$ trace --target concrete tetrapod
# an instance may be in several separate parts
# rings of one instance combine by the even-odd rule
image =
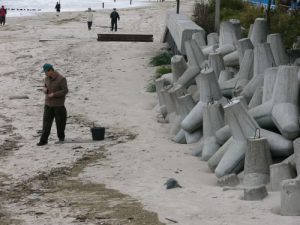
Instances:
[[[186,94],[186,95],[178,97],[177,102],[178,100],[178,112],[180,116],[180,123],[192,109],[195,105],[195,103],[193,100],[191,95],[190,94]],[[185,138],[185,133],[183,129],[180,129],[176,135],[173,139],[174,142],[179,143],[185,143],[187,142]],[[184,136],[184,140],[183,142],[183,138]],[[191,140],[190,138],[189,140]]]
[[[262,87],[258,87],[255,91],[250,101],[248,106],[250,107],[248,108],[253,108],[257,106],[262,104],[262,103],[263,88]]]
[[[233,71],[226,70],[222,70],[220,73],[220,75],[218,81],[219,85],[224,82],[233,78],[234,76],[234,75]]]
[[[236,50],[228,54],[223,57],[224,65],[228,67],[232,67],[240,65],[239,64],[239,58],[238,51]]]
[[[222,54],[223,55],[225,55],[234,51],[235,50],[236,50],[235,46],[235,42],[238,40],[237,36],[236,29],[232,23],[228,21],[224,21],[220,23],[219,47],[216,51]]]
[[[255,131],[258,126],[254,119],[248,114],[246,110],[241,104],[239,100],[235,100],[230,103],[224,106],[225,120],[228,124],[232,132],[233,140],[231,144],[219,163],[216,169],[215,168],[215,173],[217,177],[221,177],[228,174],[233,173],[236,168],[244,159],[245,153],[247,149],[247,138],[248,138],[254,135]]]
[[[201,49],[196,42],[196,40],[192,39],[188,41],[186,41],[185,45],[186,53],[188,61],[188,65],[190,66],[194,66],[195,65],[199,67],[201,67],[202,63],[206,60],[206,58]]]
[[[262,103],[268,102],[267,101],[272,99],[272,97],[276,80],[278,71],[278,67],[271,67],[266,70],[264,74],[263,94],[262,99]]]
[[[200,72],[200,67],[196,66],[188,66],[188,67],[185,71],[178,79],[174,84],[175,85],[180,85],[187,88],[190,85],[194,83],[195,83],[195,78]]]
[[[171,59],[171,66],[173,77],[173,81],[176,82],[181,75],[185,72],[187,68],[187,64],[184,58],[180,55],[174,55]]]
[[[269,145],[267,139],[258,136],[254,138],[248,138],[247,142],[248,146],[245,156],[244,175],[243,184],[248,187],[266,185],[270,180],[270,167],[272,160]]]
[[[232,97],[233,91],[236,93],[239,93],[243,91],[243,89],[251,79],[253,75],[253,50],[250,49],[245,52],[241,65],[240,63],[240,69],[236,76],[233,78],[229,80],[222,82],[220,82],[220,87],[222,91],[223,95],[227,96],[228,97]]]
[[[211,102],[212,100],[217,101],[222,99],[222,95],[217,81],[214,72],[210,67],[209,69],[205,69],[201,70],[201,73],[196,77],[196,81],[200,94],[200,99],[199,101],[191,111],[185,118],[182,122],[181,125],[182,128],[190,133],[202,127],[203,119],[203,112],[204,108],[208,102]]]
[[[253,72],[253,76],[252,78],[244,88],[241,94],[249,102],[253,95],[257,87],[262,87],[263,85],[263,79],[264,73],[266,69],[274,66],[275,64],[274,58],[269,44],[268,43],[265,43],[261,44],[257,44],[254,49],[254,55]]]
[[[217,151],[208,161],[208,166],[211,171],[214,172],[224,155],[229,149],[234,142],[233,138],[231,136]]]
[[[247,139],[253,135],[255,131],[259,127],[255,120],[249,115],[246,109],[240,102],[240,100],[234,100],[233,102],[225,106],[224,107],[225,117],[225,121],[227,121],[232,133],[233,140],[228,149],[222,158],[217,167],[215,171],[216,175],[220,177],[233,172],[240,164],[244,159],[245,154],[247,147]],[[278,134],[267,130],[261,129],[261,136],[266,137],[270,146],[272,156],[277,156],[286,157],[292,154],[293,150],[292,146],[292,142]]]
[[[289,59],[286,53],[285,48],[283,44],[281,36],[279,33],[274,33],[276,34],[269,34],[267,37],[267,43],[269,43],[273,54],[276,65],[277,66],[282,65],[286,65],[289,63]]]
[[[169,122],[172,122],[171,133],[174,134],[178,134],[176,133],[180,130],[180,126],[182,119],[182,117],[180,113],[180,104],[178,100],[178,98],[185,95],[186,93],[187,92],[185,88],[179,85],[171,87],[168,92],[170,96],[170,99],[175,107],[175,109],[174,114],[175,112],[174,120]]]
[[[254,52],[254,67],[253,72],[254,77],[258,75],[262,75],[267,68],[273,67],[276,65],[274,57],[272,52],[271,47],[269,43],[263,43],[255,45]]]
[[[204,144],[202,152],[202,160],[206,161],[218,150],[220,146],[216,141],[216,131],[223,127],[224,125],[224,118],[222,105],[220,103],[216,103],[212,102],[207,105],[204,110],[203,121],[203,126]]]
[[[239,62],[241,65],[245,52],[249,49],[253,49],[254,47],[250,39],[248,38],[241,38],[243,39],[239,39],[236,43],[237,50],[238,52]]]
[[[210,53],[208,57],[209,67],[212,68],[215,74],[217,80],[219,79],[220,73],[221,71],[225,69],[225,67],[222,55],[219,53]]]
[[[250,37],[250,39],[255,47],[256,43],[257,44],[266,42],[267,38],[268,31],[267,20],[263,18],[256,18],[251,30]]]
[[[300,129],[299,124],[299,112],[298,108],[299,90],[299,86],[297,74],[298,70],[297,66],[279,66],[278,72],[276,78],[272,99],[268,101],[263,104],[253,108],[248,111],[255,119],[263,121],[266,125],[269,117],[276,126],[282,135],[287,138],[291,140],[298,137]],[[265,124],[258,122],[263,125]]]

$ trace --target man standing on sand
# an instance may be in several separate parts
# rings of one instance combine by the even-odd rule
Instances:
[[[92,25],[93,21],[93,14],[91,8],[88,8],[87,14],[87,18],[88,30],[91,30]]]
[[[116,8],[113,8],[113,12],[110,14],[111,22],[111,31],[115,30],[116,32],[117,30],[117,20],[121,20],[120,19],[118,12],[117,13]]]
[[[3,27],[5,25],[6,17],[7,10],[5,8],[3,4],[2,7],[0,9],[0,23]]]
[[[45,95],[45,102],[43,120],[43,125],[42,132],[39,143],[36,144],[39,146],[46,145],[48,142],[48,138],[50,134],[53,121],[55,117],[57,131],[57,135],[59,139],[59,143],[63,143],[65,136],[65,131],[67,116],[67,112],[65,106],[64,106],[66,94],[68,93],[68,89],[67,82],[66,78],[61,75],[57,72],[56,72],[51,64],[43,64],[43,70],[46,75],[43,91]]]

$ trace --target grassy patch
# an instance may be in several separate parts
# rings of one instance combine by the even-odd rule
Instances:
[[[170,53],[168,52],[163,52],[156,56],[152,57],[150,61],[150,65],[154,66],[158,66],[170,64],[171,62],[171,57],[172,57]]]
[[[170,66],[162,66],[158,68],[157,67],[156,72],[155,79],[157,79],[161,77],[163,75],[169,73],[173,72],[172,71]]]

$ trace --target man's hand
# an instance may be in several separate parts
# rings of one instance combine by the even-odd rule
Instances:
[[[54,93],[51,93],[47,95],[50,99],[51,98],[54,97]]]
[[[46,95],[48,92],[48,91],[47,87],[43,87],[43,91]]]

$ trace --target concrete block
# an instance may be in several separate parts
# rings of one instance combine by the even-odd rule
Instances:
[[[281,183],[283,180],[287,180],[292,179],[296,177],[296,174],[292,167],[287,163],[278,163],[270,166],[270,187],[272,191],[279,191],[281,187]]]
[[[192,35],[195,33],[202,32],[204,36],[205,35],[205,31],[191,20],[187,17],[183,15],[174,13],[168,13],[167,16],[166,21],[166,25],[176,45],[178,50],[184,55],[186,54],[185,47],[185,42],[192,39]]]
[[[281,192],[281,203],[280,214],[284,216],[300,216],[300,179],[294,179],[292,180],[286,180],[282,181]]]
[[[269,146],[268,142],[266,138],[262,138],[256,137],[258,138],[248,138],[247,144],[248,146],[245,156],[244,173],[244,177],[243,184],[246,186],[258,186],[265,185],[269,182],[270,178],[270,168],[269,168],[272,162],[272,160]]]

